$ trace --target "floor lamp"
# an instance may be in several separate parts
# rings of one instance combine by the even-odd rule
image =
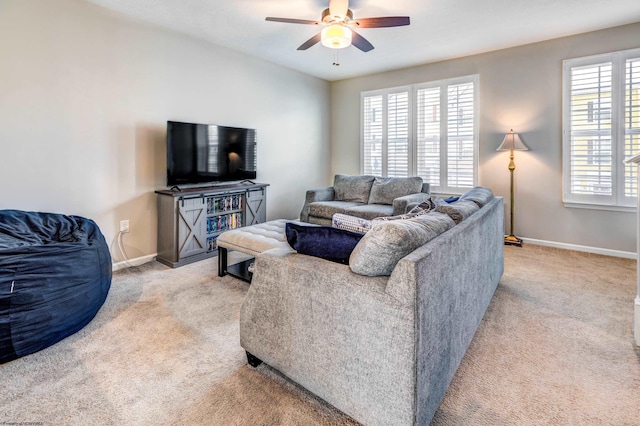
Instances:
[[[505,237],[505,245],[513,245],[521,247],[522,245],[522,239],[515,236],[514,231],[514,170],[515,172],[514,153],[515,150],[529,150],[517,134],[511,128],[510,133],[506,134],[501,144],[497,149],[497,151],[510,151],[510,162],[508,168],[510,172],[510,234]]]

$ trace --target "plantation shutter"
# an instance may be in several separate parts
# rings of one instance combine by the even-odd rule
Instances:
[[[382,176],[383,158],[382,159],[383,145],[383,114],[382,109],[383,95],[377,95],[364,97],[363,105],[363,173],[369,175]]]
[[[440,186],[440,159],[441,155],[440,144],[440,129],[441,125],[440,120],[440,86],[416,90],[416,97],[417,112],[416,121],[416,131],[417,135],[416,142],[416,174],[434,187]]]
[[[380,176],[397,177],[418,176],[431,185],[431,191],[446,194],[461,193],[476,184],[478,139],[477,124],[477,96],[478,76],[474,75],[407,86],[365,92],[361,92],[361,168],[363,173]]]
[[[468,188],[474,186],[474,157],[475,143],[474,90],[474,82],[470,82],[448,86],[447,147],[447,187]]]
[[[603,63],[581,66],[571,68],[569,93],[570,99],[570,147],[570,164],[569,168],[570,178],[570,194],[582,194],[613,197],[613,180],[612,163],[613,159],[612,140],[612,62]]]
[[[632,59],[626,61],[624,110],[625,114],[624,128],[625,140],[624,147],[625,157],[630,157],[640,153],[640,58]],[[638,182],[637,173],[638,168],[636,164],[625,164],[625,170],[624,187],[625,197],[638,197],[637,180]]]
[[[407,92],[389,93],[387,104],[388,111],[387,146],[387,169],[386,176],[393,177],[407,177],[409,173],[409,93]]]
[[[640,153],[640,48],[624,51],[564,61],[563,90],[563,156],[564,202],[571,207],[588,207],[621,210],[635,209],[637,205],[638,187],[637,183],[638,175],[637,168],[625,163],[625,159]]]

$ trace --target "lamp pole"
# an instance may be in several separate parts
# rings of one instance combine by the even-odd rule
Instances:
[[[513,147],[510,151],[510,161],[508,167],[510,174],[510,233],[505,239],[505,244],[510,245],[522,246],[522,240],[514,235],[514,172],[516,167],[514,160],[514,151]]]

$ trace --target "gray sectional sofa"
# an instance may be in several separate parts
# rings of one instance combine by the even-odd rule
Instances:
[[[323,225],[331,225],[333,215],[337,212],[370,220],[378,217],[404,214],[408,206],[418,204],[429,198],[430,194],[430,187],[428,183],[424,183],[420,177],[395,178],[386,178],[364,175],[351,176],[338,174],[334,178],[334,183],[332,187],[307,191],[304,205],[300,215],[300,221]]]
[[[437,409],[486,310],[502,275],[504,266],[503,235],[503,199],[472,195],[418,218],[382,222],[376,225],[357,243],[348,266],[297,253],[287,248],[275,248],[257,255],[252,283],[241,310],[240,323],[240,340],[252,366],[264,362],[358,421],[366,425],[428,425]]]

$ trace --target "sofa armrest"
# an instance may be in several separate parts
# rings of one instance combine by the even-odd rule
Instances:
[[[335,196],[334,187],[328,187],[326,188],[309,190],[306,192],[305,201],[302,209],[300,215],[300,221],[305,222],[309,222],[309,205],[314,202],[319,201],[330,201],[334,200]]]
[[[401,197],[395,198],[393,201],[393,216],[405,214],[409,205],[415,205],[419,204],[424,201],[428,200],[430,197],[429,193],[420,192],[420,193],[411,194]]]

